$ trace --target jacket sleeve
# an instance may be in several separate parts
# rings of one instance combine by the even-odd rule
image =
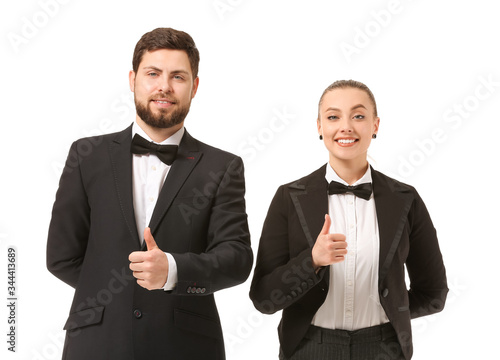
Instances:
[[[439,312],[443,309],[448,291],[446,274],[441,252],[439,246],[436,232],[424,203],[415,190],[415,200],[409,213],[410,235],[410,249],[406,261],[406,265],[410,282],[410,288],[408,292],[409,300],[410,314],[411,318],[415,318]]]
[[[265,220],[260,241],[256,265],[250,291],[250,297],[256,309],[267,314],[271,314],[288,307],[303,298],[306,293],[320,282],[324,276],[325,268],[316,274],[312,265],[312,250],[308,245],[297,254],[290,255],[290,237],[299,234],[289,234],[290,224],[289,213],[288,193],[285,186],[281,186],[276,193],[272,201]]]
[[[72,287],[76,287],[87,245],[90,219],[90,209],[81,176],[80,167],[80,158],[76,141],[71,148],[60,179],[59,186],[52,212],[52,216],[49,228],[47,245],[46,262],[48,270],[54,275]]]
[[[180,295],[207,295],[219,290],[240,284],[248,278],[253,264],[253,253],[250,246],[250,240],[244,196],[245,192],[244,170],[241,158],[235,156],[227,167],[216,188],[209,219],[206,250],[201,253],[188,252],[171,254],[174,258],[177,265],[178,283],[172,293]]]

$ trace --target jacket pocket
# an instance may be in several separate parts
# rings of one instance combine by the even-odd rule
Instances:
[[[174,320],[175,326],[181,329],[196,333],[213,338],[218,339],[222,339],[222,331],[220,325],[218,321],[209,317],[191,312],[185,311],[186,310],[174,309]]]
[[[98,307],[84,309],[70,314],[65,325],[64,326],[64,330],[73,330],[92,325],[99,324],[102,320],[104,310],[105,306],[96,306]]]

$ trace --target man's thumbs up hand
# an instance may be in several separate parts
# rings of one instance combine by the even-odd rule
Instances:
[[[140,251],[132,252],[129,256],[130,268],[133,272],[133,276],[137,279],[137,283],[141,286],[149,290],[160,289],[165,285],[168,275],[168,259],[165,253],[159,249],[152,235],[149,226],[144,231],[144,239],[147,247],[147,251]]]
[[[151,231],[149,227],[146,227],[144,231],[144,239],[147,246],[147,250],[150,251],[156,249],[158,249],[158,247],[151,233]]]
[[[321,267],[326,266],[343,261],[347,252],[347,244],[345,235],[341,234],[330,234],[331,218],[327,213],[325,216],[325,222],[312,250],[313,267],[317,270]]]

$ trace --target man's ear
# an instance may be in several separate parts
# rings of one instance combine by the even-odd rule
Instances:
[[[193,85],[192,94],[191,98],[194,98],[195,94],[196,95],[199,83],[199,77],[195,78],[197,79],[194,79]]]
[[[130,89],[133,93],[134,92],[135,86],[135,77],[136,75],[134,71],[132,69],[129,73],[129,83]]]

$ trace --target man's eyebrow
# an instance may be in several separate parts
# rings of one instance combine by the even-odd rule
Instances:
[[[151,65],[150,66],[146,66],[142,68],[145,70],[154,70],[159,72],[163,71],[155,66]]]

